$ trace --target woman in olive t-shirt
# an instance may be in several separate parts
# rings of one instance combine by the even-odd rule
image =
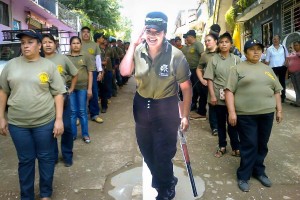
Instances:
[[[66,91],[62,80],[54,64],[50,61],[44,58],[40,57],[39,51],[41,47],[41,35],[29,29],[16,35],[21,41],[21,48],[23,56],[18,57],[13,59],[8,62],[1,74],[0,81],[0,134],[7,135],[9,130],[16,149],[19,161],[19,167],[18,167],[21,199],[34,200],[35,162],[38,158],[40,179],[39,183],[40,197],[43,200],[49,200],[53,191],[52,185],[55,166],[55,151],[56,137],[60,136],[64,131],[62,118],[63,108],[63,95]],[[4,116],[6,104],[8,107],[8,126]]]
[[[240,142],[240,153],[241,157],[240,166],[237,171],[238,186],[243,192],[247,192],[250,190],[248,182],[251,176],[255,177],[257,179],[266,187],[271,187],[271,182],[268,178],[265,172],[264,160],[268,152],[268,148],[267,144],[270,136],[273,123],[275,108],[276,110],[276,119],[279,124],[282,119],[282,110],[280,92],[282,88],[275,74],[271,68],[259,61],[264,47],[261,43],[256,40],[250,40],[245,43],[244,50],[247,60],[239,64],[231,69],[227,81],[225,89],[226,102],[229,114],[229,122],[232,126],[236,126],[238,131]]]
[[[88,123],[87,106],[87,102],[92,96],[92,83],[94,67],[90,56],[81,52],[81,39],[77,36],[73,36],[70,40],[70,53],[67,54],[68,57],[72,62],[78,70],[78,78],[75,87],[74,91],[70,94],[71,108],[71,124],[73,136],[73,139],[76,139],[77,135],[77,130],[76,121],[78,117],[81,125],[82,134],[82,138],[85,143],[91,143],[90,137],[88,131]],[[71,82],[67,82],[67,86],[70,86]]]

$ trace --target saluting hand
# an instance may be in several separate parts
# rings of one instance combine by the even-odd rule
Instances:
[[[139,35],[137,39],[135,40],[137,41],[133,41],[134,45],[137,46],[144,41],[144,38],[141,36],[143,36],[146,29],[146,26],[145,26],[142,31]]]
[[[8,133],[8,124],[5,118],[0,118],[0,134],[4,136],[6,136]]]
[[[64,127],[62,119],[56,119],[54,125],[53,133],[55,138],[56,138],[61,135],[62,135],[64,131]]]

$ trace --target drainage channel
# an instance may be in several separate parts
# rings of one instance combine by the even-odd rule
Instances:
[[[120,200],[154,200],[157,195],[156,190],[151,187],[151,181],[152,177],[147,165],[143,162],[142,166],[138,165],[132,165],[129,167],[123,168],[117,172],[108,177],[104,187],[104,191],[111,199]],[[195,200],[201,198],[205,190],[205,184],[203,180],[198,176],[194,176],[196,186],[198,194],[198,197],[194,197],[191,187],[189,178],[184,167],[174,165],[174,172],[176,177],[178,177],[178,183],[176,187],[176,196],[173,200],[183,200],[181,199]]]

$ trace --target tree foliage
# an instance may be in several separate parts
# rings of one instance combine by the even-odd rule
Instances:
[[[119,0],[60,0],[60,2],[68,8],[78,13],[83,17],[82,24],[84,26],[89,26],[94,31],[102,31],[110,35],[116,35],[119,31],[126,32],[130,32],[131,22],[127,19],[121,17],[120,11],[121,5],[119,4]],[[84,18],[86,15],[88,19]]]

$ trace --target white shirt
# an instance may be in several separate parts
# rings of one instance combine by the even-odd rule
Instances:
[[[270,46],[267,50],[266,57],[266,62],[269,62],[269,66],[274,67],[280,67],[284,65],[286,57],[288,54],[288,53],[285,47],[282,47],[284,46],[280,44],[278,49],[275,48],[274,45]]]

